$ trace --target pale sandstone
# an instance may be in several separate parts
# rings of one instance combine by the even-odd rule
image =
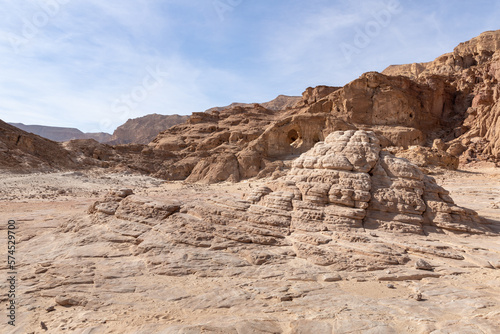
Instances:
[[[295,160],[287,175],[256,189],[243,200],[215,194],[210,199],[194,200],[184,204],[177,204],[173,201],[160,203],[150,199],[130,195],[124,199],[117,195],[96,203],[90,208],[90,213],[103,213],[113,217],[108,223],[117,226],[113,229],[125,236],[117,227],[124,226],[131,230],[130,223],[153,226],[151,230],[140,236],[139,253],[146,253],[152,250],[162,253],[166,251],[169,244],[176,245],[182,244],[211,249],[230,249],[248,244],[249,249],[241,253],[242,258],[254,265],[262,265],[276,256],[273,252],[256,251],[251,246],[293,247],[293,251],[298,257],[323,266],[335,266],[340,270],[352,269],[367,270],[371,267],[382,267],[406,263],[410,260],[404,252],[412,247],[381,244],[374,237],[364,235],[366,230],[380,230],[421,235],[445,230],[472,233],[489,233],[485,223],[475,212],[456,206],[446,190],[437,185],[435,181],[421,172],[418,167],[403,159],[397,158],[382,150],[378,138],[373,132],[359,131],[344,131],[334,133]],[[114,223],[116,219],[130,222],[125,225]],[[102,219],[106,216],[96,215],[94,219]],[[166,221],[162,226],[154,226],[161,221]],[[460,258],[458,254],[443,255]],[[360,244],[351,243],[359,238]],[[344,232],[353,233],[348,238]]]
[[[477,171],[436,174],[437,181],[425,175],[418,167],[389,153],[387,145],[410,150],[413,144],[430,144],[438,136],[451,148],[466,148],[459,158],[471,162],[493,156],[496,148],[495,112],[498,93],[495,87],[498,74],[491,61],[497,61],[495,38],[489,33],[459,48],[455,56],[445,56],[441,73],[424,74],[418,80],[368,73],[341,89],[321,88],[308,90],[302,102],[284,111],[259,105],[236,106],[192,115],[187,123],[164,132],[149,146],[105,146],[89,140],[65,144],[73,152],[69,159],[121,171],[121,175],[89,171],[54,175],[1,175],[1,220],[18,219],[19,318],[15,332],[134,333],[245,333],[370,332],[395,333],[470,332],[494,333],[499,331],[499,212],[488,205],[497,201],[498,172],[492,171],[488,180]],[[22,156],[29,165],[38,144],[59,155],[59,147],[4,126],[10,134],[0,142],[0,150],[8,158]],[[167,178],[209,183],[273,175],[272,179],[235,184],[201,185],[177,182],[167,183],[131,174],[135,170]],[[461,71],[461,77],[452,83],[445,72],[450,68]],[[63,166],[68,160],[63,155],[52,167]],[[4,323],[0,323],[0,331],[13,331]],[[450,182],[451,194],[439,185]],[[479,209],[489,220],[479,217],[473,209]],[[424,71],[423,66],[412,66],[415,70]],[[441,156],[444,146],[435,147]],[[455,205],[452,194],[462,206]],[[0,268],[6,275],[6,264]]]
[[[1,207],[0,219],[19,218],[19,307],[17,329],[20,333],[45,332],[39,325],[42,321],[50,333],[156,333],[214,332],[219,333],[285,333],[375,331],[405,333],[425,333],[440,330],[459,332],[465,330],[493,333],[498,331],[498,272],[490,264],[498,264],[498,237],[481,234],[458,233],[436,228],[426,236],[394,230],[356,228],[314,232],[294,230],[288,226],[296,204],[305,201],[292,199],[292,209],[281,210],[299,190],[285,196],[282,187],[291,187],[291,179],[303,174],[294,173],[274,181],[215,185],[200,186],[178,182],[167,183],[139,176],[103,174],[97,170],[91,174],[87,172],[31,175],[4,175],[0,180]],[[480,174],[455,172],[448,180],[452,188],[468,186],[468,179],[478,189],[496,183],[495,177],[481,183]],[[85,211],[97,198],[101,197],[100,203],[118,203],[123,217],[96,211],[89,216]],[[465,204],[486,203],[479,195],[464,189]],[[51,188],[46,199],[29,198],[31,188],[42,192],[48,184]],[[434,272],[415,269],[415,264],[421,258],[433,266]],[[251,201],[237,199],[253,191],[260,194]],[[311,210],[322,204],[312,202],[299,210]],[[122,198],[120,189],[133,189],[134,193]],[[74,192],[62,194],[57,191],[71,186]],[[401,167],[390,173],[409,175]],[[341,173],[363,173],[343,170],[323,169]],[[246,221],[263,213],[262,221]],[[2,323],[0,330],[7,333],[12,330]],[[429,184],[430,190],[439,191],[438,185]],[[56,299],[73,305],[60,306]],[[374,177],[367,173],[368,177],[366,187]],[[485,205],[481,212],[490,213]],[[274,239],[276,244],[264,243]],[[387,283],[395,287],[388,290]]]

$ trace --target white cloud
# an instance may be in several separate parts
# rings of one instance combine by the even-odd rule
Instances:
[[[499,10],[497,2],[480,1],[484,8],[461,0],[460,7],[448,1],[401,2],[404,11],[391,17],[390,23],[371,36],[368,44],[347,60],[341,48],[342,43],[354,45],[356,34],[376,19],[372,14],[386,9],[388,0],[350,1],[336,2],[321,0],[306,2],[273,1],[264,3],[244,1],[225,14],[222,22],[210,1],[156,0],[131,1],[63,0],[34,0],[28,1],[0,0],[3,11],[9,14],[0,24],[0,119],[48,125],[78,127],[85,131],[111,130],[131,117],[138,117],[150,113],[188,113],[235,102],[263,102],[281,94],[300,94],[306,86],[319,84],[342,85],[368,70],[381,70],[389,64],[432,60],[465,39],[464,31],[473,37],[484,29],[495,29]],[[159,66],[165,74],[160,85],[148,86],[148,74]],[[44,23],[40,1],[67,3],[54,8]],[[17,54],[11,44],[13,35],[27,39]],[[136,94],[129,107],[116,108],[116,100]],[[37,16],[40,21],[31,35],[29,25]],[[479,22],[460,19],[480,16]]]
[[[13,31],[16,25],[12,23],[0,25],[3,37],[0,46],[0,118],[9,121],[22,121],[27,123],[60,126],[79,126],[84,130],[100,131],[104,130],[111,131],[130,117],[138,117],[152,112],[183,113],[186,109],[191,112],[208,104],[207,100],[197,82],[201,70],[176,56],[163,53],[148,46],[148,41],[140,38],[157,38],[163,33],[168,35],[168,19],[155,12],[149,2],[106,3],[95,1],[82,2],[73,0],[51,17],[53,21],[40,27],[36,34],[17,53],[12,49],[6,34]],[[150,72],[155,72],[158,68],[167,73],[154,88],[143,89],[144,80],[149,83]],[[112,103],[124,96],[133,96],[137,98],[127,108],[127,112],[117,112]],[[8,3],[9,9],[29,18],[32,12],[40,11],[40,7],[32,6],[27,10]],[[88,15],[88,11],[96,11],[100,14]],[[145,90],[146,96],[140,95]],[[127,40],[128,34],[133,35]],[[169,48],[174,46],[169,42]]]
[[[366,68],[376,49],[381,38],[387,38],[387,35],[395,35],[390,26],[378,24],[373,14],[388,10],[386,4],[380,1],[365,1],[362,5],[353,2],[345,3],[334,3],[309,13],[296,16],[300,18],[294,21],[287,26],[280,26],[279,22],[269,30],[274,32],[266,39],[267,48],[266,61],[270,61],[270,66],[277,74],[293,78],[290,84],[298,86],[325,84],[342,85],[355,78],[362,73],[362,69]],[[355,38],[360,30],[362,34],[367,24],[376,22],[380,27],[375,37],[369,37],[367,45],[362,48],[357,46]],[[346,45],[357,51],[349,55],[343,51]],[[390,13],[388,18],[391,25],[398,13]]]

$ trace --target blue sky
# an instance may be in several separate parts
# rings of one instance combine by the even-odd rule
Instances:
[[[325,0],[110,0],[0,0],[4,19],[0,20],[0,119],[5,121],[79,128],[86,132],[111,131],[128,119],[152,113],[167,114],[187,114],[237,102],[266,102],[280,94],[299,95],[309,86],[324,85],[342,86],[367,71],[382,71],[387,65],[429,61],[453,49],[457,44],[479,35],[482,31],[499,29],[500,6],[498,1],[392,0],[329,1]]]

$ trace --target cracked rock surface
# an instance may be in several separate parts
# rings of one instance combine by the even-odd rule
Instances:
[[[0,323],[1,333],[350,333],[354,332],[407,333],[430,333],[453,332],[494,333],[500,330],[497,319],[500,315],[500,241],[498,234],[500,219],[483,219],[472,210],[455,205],[449,193],[413,165],[382,151],[373,132],[346,131],[334,133],[295,160],[289,173],[275,180],[201,186],[179,182],[163,183],[151,178],[127,175],[55,174],[28,176],[4,175],[1,182],[7,189],[15,183],[19,191],[11,195],[4,192],[1,196],[11,199],[0,202],[0,220],[16,219],[18,226],[18,326],[14,329]],[[72,186],[73,192],[52,190],[48,198],[31,197],[33,177],[43,186],[44,179],[50,179],[54,187]],[[3,226],[0,241],[5,242],[6,234]]]

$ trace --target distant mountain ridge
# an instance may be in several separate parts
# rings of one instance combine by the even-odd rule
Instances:
[[[160,133],[176,125],[181,124],[187,121],[189,116],[185,116],[176,114],[170,115],[163,115],[154,113],[128,120],[117,128],[112,134],[102,132],[96,133],[85,133],[76,128],[56,127],[52,126],[32,125],[26,125],[22,123],[7,123],[24,131],[58,142],[63,142],[76,139],[93,139],[99,142],[112,145],[133,144],[148,144]],[[269,102],[260,103],[264,108],[277,111],[295,107],[303,98],[295,96],[280,95]],[[209,108],[206,112],[219,111],[234,107],[250,107],[255,103],[232,103],[230,106]]]
[[[75,139],[93,139],[99,142],[103,143],[111,140],[112,135],[107,133],[102,132],[96,133],[85,133],[75,128],[58,127],[37,125],[26,125],[22,123],[7,123],[18,128],[24,131],[35,134],[48,139],[59,142],[63,142]]]
[[[306,88],[301,97],[279,96],[270,102],[249,104],[234,103],[227,107],[216,107],[187,116],[154,114],[129,120],[114,131],[112,143],[116,146],[100,144],[93,140],[82,140],[65,143],[64,148],[76,155],[69,157],[81,165],[134,170],[168,180],[185,180],[189,182],[211,183],[268,177],[279,178],[290,166],[289,161],[312,148],[334,131],[374,131],[383,149],[410,160],[421,167],[435,167],[456,168],[462,163],[489,161],[500,165],[500,30],[486,32],[459,45],[451,52],[438,57],[433,62],[390,66],[381,73],[367,72],[342,87],[319,86]],[[0,153],[3,163],[14,165],[37,160],[38,147],[58,152],[57,146],[5,126],[4,135],[0,132]],[[307,161],[307,166],[342,166],[350,171],[351,162],[335,160],[329,161]],[[62,159],[54,167],[66,162]],[[117,145],[132,143],[139,145]]]

